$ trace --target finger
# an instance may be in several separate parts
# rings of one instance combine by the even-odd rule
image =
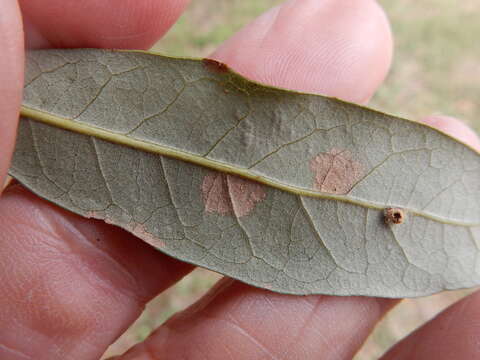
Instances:
[[[148,48],[162,36],[176,20],[187,4],[189,0],[105,0],[101,1],[95,0],[70,1],[60,0],[19,0],[24,16],[27,46],[31,48],[60,47],[141,48]]]
[[[478,345],[480,341],[480,293],[478,291],[453,305],[400,342],[383,356],[382,360],[406,359],[413,360],[433,359],[438,360],[449,360],[454,359],[463,360],[478,359],[480,351]]]
[[[1,51],[0,60],[0,185],[0,194],[3,187],[5,177],[13,150],[14,138],[19,112],[23,83],[24,54],[23,35],[20,11],[15,0],[0,1],[0,47]]]
[[[364,333],[370,332],[372,326],[395,302],[365,297],[299,296],[282,295],[259,289],[230,280],[224,279],[213,291],[188,310],[172,318],[143,343],[133,349],[120,360],[147,359],[147,354],[152,354],[151,359],[163,355],[162,359],[194,358],[199,357],[211,359],[278,359],[317,359],[321,353],[321,359],[352,359],[354,349],[359,348],[364,340]]]
[[[391,64],[392,50],[392,40],[388,19],[375,1],[371,0],[353,2],[349,0],[295,0],[274,8],[243,29],[214,53],[212,57],[217,60],[228,64],[237,71],[247,77],[263,83],[296,90],[324,94],[363,104],[372,96],[385,77]]]
[[[480,140],[476,133],[463,122],[460,120],[452,117],[441,115],[434,115],[423,118],[421,121],[446,133],[451,134],[459,140],[471,146],[471,147],[480,151]]]
[[[214,291],[192,308],[170,320],[147,340],[130,351],[122,359],[161,358],[168,359],[202,357],[212,359],[253,359],[276,358],[301,359],[317,358],[322,353],[322,359],[334,359],[351,358],[383,314],[394,304],[395,300],[360,297],[340,297],[318,296],[301,297],[280,295],[235,282],[224,281]],[[304,91],[322,92],[353,101],[366,101],[378,86],[388,70],[391,54],[391,40],[388,23],[383,12],[374,1],[355,2],[332,0],[319,1],[299,0],[289,2],[267,13],[241,31],[219,49],[213,56],[250,78],[262,82]]]
[[[41,360],[70,359],[97,359],[116,338],[139,316],[145,305],[154,295],[170,286],[190,270],[191,266],[166,256],[122,230],[97,221],[89,221],[40,200],[19,186],[8,187],[0,201],[0,283],[0,321],[2,325],[0,332],[0,359],[23,357]]]

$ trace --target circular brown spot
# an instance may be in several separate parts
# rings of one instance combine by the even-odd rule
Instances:
[[[334,149],[333,149],[326,153],[321,153],[311,160],[310,164],[310,168],[314,175],[314,189],[323,192],[335,194],[346,194],[350,191],[357,181],[361,179],[364,173],[362,164],[354,160],[352,154],[347,150]]]

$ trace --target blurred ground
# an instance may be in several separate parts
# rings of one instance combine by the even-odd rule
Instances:
[[[414,120],[435,113],[439,113],[461,118],[480,132],[480,43],[474,35],[480,34],[480,3],[476,0],[464,0],[460,2],[453,0],[380,0],[391,20],[396,43],[393,68],[385,84],[372,100],[369,106]],[[155,46],[154,50],[168,55],[196,57],[207,56],[219,44],[266,9],[281,2],[277,0],[203,0],[193,1],[188,11],[162,41]],[[419,299],[405,300],[384,318],[354,360],[375,360],[389,347],[412,330],[467,293],[466,291],[456,291]],[[204,270],[198,269],[174,287],[150,303],[142,316],[108,351],[106,357],[121,353],[133,344],[144,339],[157,326],[174,313],[186,307],[200,297],[218,279],[218,275]]]

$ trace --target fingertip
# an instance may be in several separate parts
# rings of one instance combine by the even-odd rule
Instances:
[[[53,0],[49,1],[37,0],[20,0],[20,2],[27,26],[27,46],[34,48],[49,46],[58,47],[134,48],[148,48],[162,36],[178,18],[188,3],[188,0],[163,1],[153,0],[140,0],[102,1],[93,0],[75,1],[67,1]]]
[[[442,115],[433,115],[423,118],[419,121],[438,129],[455,138],[465,143],[475,149],[480,151],[480,140],[477,134],[467,125],[462,121],[456,118],[448,116]]]
[[[384,12],[375,0],[354,1],[340,0],[291,0],[280,6],[272,9],[244,28],[217,50],[212,57],[228,64],[237,71],[249,78],[272,85],[296,90],[320,93],[360,103],[368,101],[387,74],[391,63],[393,44],[389,22]]]

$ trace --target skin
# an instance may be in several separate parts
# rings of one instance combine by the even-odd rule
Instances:
[[[40,199],[16,184],[5,189],[0,204],[0,359],[21,359],[98,359],[106,349],[140,314],[146,303],[192,270],[191,266],[165,256],[126,232],[103,223],[78,217]],[[230,279],[223,279],[204,297],[188,309],[176,315],[144,341],[117,359],[319,359],[351,359],[380,319],[398,300],[380,298],[317,296],[297,297],[277,294],[254,288]],[[295,0],[272,9],[244,28],[219,48],[211,57],[227,64],[251,79],[288,88],[331,95],[355,102],[366,103],[380,85],[389,70],[392,54],[392,40],[387,18],[374,0]],[[24,48],[62,47],[147,48],[160,38],[176,20],[186,5],[187,0],[20,0],[1,0],[0,9],[0,182],[4,179],[13,147],[22,89]],[[383,359],[474,359],[480,354],[480,293],[475,293],[448,309],[395,346]],[[428,117],[425,121],[478,148],[480,143],[475,134],[458,120],[444,117]]]

